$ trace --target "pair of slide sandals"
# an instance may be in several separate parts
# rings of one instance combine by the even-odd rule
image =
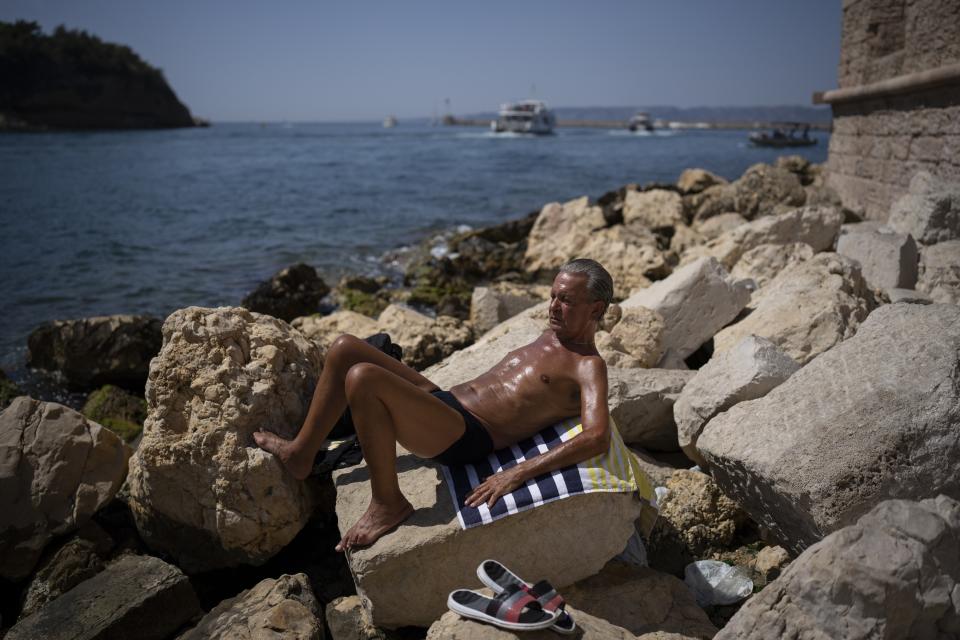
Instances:
[[[549,627],[560,633],[569,634],[575,632],[576,626],[571,616],[564,611],[565,601],[546,580],[533,584],[527,583],[495,560],[485,560],[477,569],[478,578],[497,595],[492,599],[478,592],[466,589],[454,590],[448,597],[448,608],[463,617],[482,621],[504,628],[516,630],[535,630]]]

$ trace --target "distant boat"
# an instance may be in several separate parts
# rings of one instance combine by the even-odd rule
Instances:
[[[491,122],[491,130],[498,133],[502,132],[525,133],[545,135],[553,133],[556,122],[555,114],[548,108],[544,102],[537,100],[525,100],[520,102],[503,104],[499,110],[497,120]]]
[[[753,132],[749,137],[750,143],[754,146],[775,148],[798,147],[812,146],[817,144],[817,139],[809,136],[810,125],[802,123],[785,123],[773,127],[770,133]]]
[[[633,132],[640,131],[640,130],[649,132],[654,130],[654,126],[651,122],[648,112],[641,112],[637,111],[630,119],[628,123],[628,129]]]
[[[396,117],[390,115],[385,117],[382,124],[384,128],[392,128],[397,125],[397,121]]]

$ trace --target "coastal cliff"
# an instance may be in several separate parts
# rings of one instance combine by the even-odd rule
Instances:
[[[161,71],[147,63],[128,47],[105,42],[83,31],[57,27],[51,35],[45,35],[36,22],[18,21],[14,23],[0,22],[0,130],[120,129],[189,127],[195,125],[194,119],[167,83]]]

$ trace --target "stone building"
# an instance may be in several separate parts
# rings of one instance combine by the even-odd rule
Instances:
[[[814,102],[831,104],[833,115],[833,132],[829,146],[828,183],[838,191],[845,205],[871,219],[885,220],[894,201],[906,191],[914,174],[922,169],[947,180],[960,182],[960,0],[843,0],[843,26],[837,89],[814,95]]]

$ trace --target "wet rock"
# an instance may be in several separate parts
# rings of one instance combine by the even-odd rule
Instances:
[[[324,640],[323,624],[318,604],[306,575],[301,573],[293,575],[282,575],[276,579],[265,579],[234,597],[222,602],[204,616],[198,625],[185,633],[178,636],[178,640],[212,640],[217,639],[256,640],[273,637],[294,640]]]
[[[596,575],[580,581],[564,590],[563,595],[572,607],[622,627],[637,635],[658,631],[665,633],[677,633],[694,638],[712,638],[716,632],[703,610],[698,607],[686,586],[678,579],[650,568],[634,566],[614,561],[608,564]]]
[[[503,282],[484,287],[475,287],[471,301],[470,321],[476,334],[480,335],[502,322],[530,307],[549,298],[549,287],[542,285],[525,285]]]
[[[321,299],[329,293],[330,289],[318,275],[314,268],[303,263],[298,263],[283,269],[261,284],[241,302],[241,306],[251,311],[273,316],[288,322],[299,316],[310,315],[318,310]]]
[[[678,447],[676,426],[673,416],[673,405],[685,385],[695,375],[692,371],[657,369],[615,369],[608,369],[608,403],[611,414],[625,442],[652,450],[663,451],[676,451]]]
[[[143,397],[135,396],[117,387],[110,385],[105,385],[88,396],[81,413],[91,420],[98,423],[114,432],[126,442],[130,443],[140,434],[147,412],[146,402]]]
[[[68,385],[78,388],[93,388],[112,383],[131,390],[141,391],[146,381],[150,360],[159,352],[161,344],[161,321],[149,316],[115,315],[45,323],[33,331],[28,338],[28,366],[59,372]]]
[[[752,249],[743,254],[731,271],[732,276],[739,279],[752,278],[760,288],[765,286],[783,270],[788,266],[809,260],[815,253],[812,247],[806,243],[799,242],[784,244],[763,244]]]
[[[706,466],[706,462],[696,449],[696,444],[704,425],[715,416],[742,401],[760,398],[787,379],[799,369],[799,364],[770,341],[750,334],[730,349],[717,355],[698,371],[686,385],[675,403],[673,412],[677,427],[679,444],[687,456],[702,466]]]
[[[681,577],[687,564],[731,545],[738,528],[746,522],[748,516],[721,489],[708,475],[697,471],[675,470],[666,485],[669,492],[666,497],[659,501],[659,516],[650,535],[648,550],[652,567]]]
[[[695,168],[691,168],[683,171],[679,177],[676,184],[679,191],[686,195],[699,193],[712,186],[727,184],[727,181],[723,178],[703,169]]]
[[[955,499],[940,496],[920,501],[892,500],[882,502],[853,524],[833,533],[804,552],[784,571],[783,575],[746,603],[715,638],[746,640],[780,637],[803,638],[846,638],[852,640],[875,638],[902,638],[931,639],[955,636],[960,632],[960,607],[956,595],[960,589],[960,505]]]
[[[676,192],[660,189],[656,189],[648,191],[635,191],[627,192],[623,207],[623,220],[625,225],[638,225],[652,229],[662,227],[672,227],[676,225],[685,223],[684,212],[681,196]]]
[[[722,213],[697,223],[692,227],[707,241],[712,240],[718,237],[724,233],[747,223],[749,221],[738,213],[730,212],[728,213]]]
[[[419,370],[436,363],[473,342],[473,333],[470,327],[457,319],[449,316],[439,316],[433,319],[408,307],[392,304],[383,311],[377,321],[378,330],[387,332],[395,342],[402,347],[404,364]]]
[[[319,349],[283,321],[237,308],[210,309],[191,307],[172,313],[164,324],[164,346],[152,365],[147,391],[148,414],[141,443],[130,465],[130,505],[142,538],[151,548],[175,558],[184,571],[195,572],[241,564],[260,564],[288,544],[303,526],[311,511],[304,484],[294,479],[274,456],[256,447],[251,433],[265,427],[291,439],[302,424],[321,368]]]
[[[910,235],[898,234],[888,229],[858,231],[852,229],[839,237],[836,251],[859,262],[863,276],[872,287],[880,289],[897,288],[912,289],[917,283],[919,255],[916,244]],[[855,227],[860,225],[845,225],[845,227]]]
[[[676,271],[670,277],[636,293],[620,303],[625,312],[630,308],[643,307],[655,311],[661,315],[665,323],[663,338],[664,356],[660,362],[670,359],[681,360],[689,356],[714,335],[718,330],[736,317],[750,299],[750,293],[746,287],[734,281],[723,267],[713,258],[702,258]]]
[[[635,307],[621,312],[621,319],[609,333],[599,331],[596,337],[597,348],[609,366],[625,368],[650,368],[655,366],[663,354],[662,338],[665,328],[663,319],[657,312],[641,307]]]
[[[810,245],[815,252],[828,250],[833,247],[844,219],[842,211],[837,207],[813,206],[796,209],[779,215],[765,217],[747,224],[736,227],[704,245],[693,247],[682,256],[681,264],[685,264],[704,256],[713,256],[728,269],[732,268],[745,253],[754,248],[766,244],[785,244],[801,242]]]
[[[553,640],[558,637],[558,633],[550,629],[531,631],[512,631],[475,621],[462,618],[452,611],[448,611],[430,626],[426,636],[428,640]],[[627,630],[596,617],[568,606],[567,610],[575,619],[578,629],[573,637],[583,640],[633,640],[637,637]]]
[[[806,196],[799,178],[788,170],[763,164],[756,164],[751,167],[737,180],[733,184],[735,205],[733,209],[750,220],[772,214],[776,206],[781,204],[797,207],[804,205]]]
[[[76,586],[32,615],[18,622],[6,635],[6,640],[90,640],[104,638],[136,638],[144,640],[164,640],[202,611],[187,577],[177,568],[151,556],[125,555],[111,564],[102,572]]]
[[[951,240],[938,243],[936,245],[921,247],[920,272],[917,285],[918,290],[928,294],[934,302],[960,304],[960,240]]]
[[[893,204],[886,224],[897,233],[911,236],[922,245],[931,245],[949,240],[960,239],[960,183],[946,181],[935,177],[924,170],[916,174],[911,181],[908,193],[903,196]]]
[[[94,576],[105,568],[104,562],[113,547],[113,541],[107,533],[91,520],[81,527],[79,533],[72,537],[49,557],[39,565],[25,592],[24,602],[19,619],[25,618],[80,583]]]
[[[114,497],[126,474],[130,451],[116,435],[65,406],[43,402],[22,395],[0,414],[0,509],[4,516],[0,523],[0,577],[18,581],[30,574],[48,542],[56,536],[68,534],[87,522],[92,515]]]
[[[940,493],[960,497],[960,458],[951,452],[960,417],[956,394],[960,378],[960,307],[953,305],[895,305],[885,305],[874,311],[854,336],[815,358],[761,399],[742,402],[712,419],[703,430],[697,445],[721,489],[749,512],[755,521],[769,529],[771,537],[791,551],[799,552],[827,534],[851,523],[878,503],[889,498],[921,498]]]
[[[416,510],[409,519],[369,547],[352,551],[347,557],[359,594],[377,627],[428,626],[445,612],[448,592],[476,582],[476,567],[486,558],[495,557],[517,573],[549,580],[558,590],[599,570],[607,560],[621,551],[634,531],[634,523],[642,507],[634,495],[619,493],[591,493],[562,499],[501,519],[491,524],[462,530],[438,466],[400,450],[397,462],[400,488]],[[370,498],[369,476],[365,464],[334,471],[334,481],[337,488],[337,521],[342,534],[365,512]],[[543,553],[543,539],[530,533],[535,531],[550,531],[551,553]],[[585,537],[590,539],[590,545],[582,544]]]
[[[388,634],[374,626],[367,611],[363,606],[361,598],[357,596],[350,596],[335,599],[326,606],[326,621],[330,631],[331,640],[388,640]]]
[[[6,408],[13,400],[15,398],[23,394],[17,385],[0,369],[0,411]]]
[[[794,264],[786,268],[764,287],[754,293],[750,304],[751,312],[745,318],[714,335],[715,352],[719,353],[729,349],[746,336],[755,335],[768,339],[802,365],[853,335],[866,317],[876,306],[876,300],[860,273],[859,264],[847,258],[831,253],[822,253],[807,261]]]

